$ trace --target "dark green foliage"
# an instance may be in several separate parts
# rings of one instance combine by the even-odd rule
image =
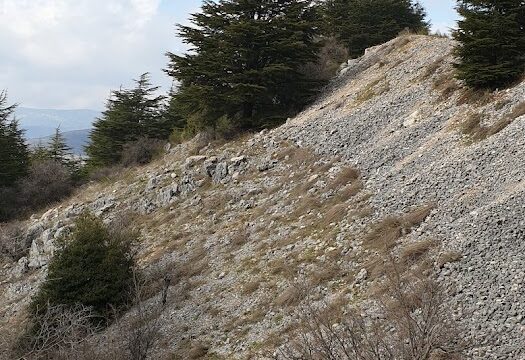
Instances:
[[[454,33],[454,37],[459,43],[455,53],[461,61],[456,65],[458,78],[465,81],[468,86],[479,89],[484,88],[494,89],[507,86],[521,77],[525,70],[525,3],[521,0],[459,0],[458,11],[463,18],[458,22],[459,28]]]
[[[133,270],[134,260],[130,252],[134,234],[111,231],[100,219],[89,214],[85,214],[80,216],[70,237],[65,239],[49,265],[48,276],[31,305],[32,312],[36,315],[49,305],[68,305],[73,306],[78,304],[90,307],[101,317],[106,318],[111,315],[112,307],[117,310],[128,304],[133,278]]]
[[[135,141],[141,137],[146,137],[160,139],[167,139],[171,133],[173,126],[173,118],[164,116],[164,97],[155,95],[159,87],[152,87],[149,80],[149,75],[146,73],[141,76],[139,80],[135,80],[137,86],[132,89],[121,89],[112,93],[101,118],[96,120],[90,136],[90,142],[85,151],[90,156],[89,163],[91,167],[107,166],[118,163],[120,160],[124,144]]]
[[[336,36],[349,50],[351,57],[360,57],[367,48],[384,43],[394,38],[403,30],[408,29],[416,32],[428,30],[429,25],[425,20],[426,14],[423,8],[418,2],[411,0],[328,0],[325,5],[325,23],[327,32]]]
[[[19,179],[27,174],[29,163],[29,157],[27,147],[23,135],[23,130],[20,129],[16,120],[13,116],[16,105],[7,106],[7,93],[1,90],[0,95],[0,187],[6,187],[11,186]]]
[[[64,164],[68,164],[70,161],[72,156],[71,149],[72,148],[67,145],[66,141],[59,128],[57,128],[54,135],[51,138],[48,147],[49,154],[52,159],[60,163]]]
[[[171,112],[184,119],[183,126],[190,132],[209,128],[226,127],[228,133],[234,129],[256,129],[277,124],[298,111],[313,97],[319,84],[300,71],[303,65],[316,59],[319,44],[313,40],[319,31],[312,1],[302,0],[222,0],[217,2],[205,0],[201,12],[191,15],[192,26],[179,26],[179,34],[187,44],[191,44],[191,51],[182,56],[169,53],[170,62],[166,71],[180,84],[178,90],[171,98]]]

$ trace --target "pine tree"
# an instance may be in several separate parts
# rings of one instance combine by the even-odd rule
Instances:
[[[182,56],[168,53],[170,60],[167,71],[180,85],[170,104],[186,120],[188,128],[198,130],[208,127],[229,126],[240,128],[258,128],[277,123],[298,111],[314,94],[318,83],[308,79],[300,70],[302,65],[315,60],[319,45],[313,39],[319,31],[312,1],[302,0],[221,0],[217,2],[207,0],[202,7],[202,11],[191,15],[192,26],[179,26],[179,34],[187,44],[191,45],[191,51]]]
[[[51,138],[47,147],[50,158],[55,161],[64,165],[68,166],[72,160],[72,156],[71,147],[67,145],[66,141],[64,137],[59,128],[56,128],[55,133]]]
[[[113,92],[107,103],[106,108],[101,117],[95,121],[93,130],[90,135],[90,142],[86,148],[89,159],[88,163],[92,167],[112,165],[119,162],[124,144],[134,141],[142,137],[161,139],[167,139],[173,127],[171,120],[164,115],[164,96],[154,95],[159,88],[151,86],[148,73],[144,73],[139,79],[135,80],[136,86],[132,89],[121,89]]]
[[[428,30],[429,25],[425,20],[426,14],[424,9],[417,1],[409,0],[328,0],[325,5],[325,16],[326,32],[336,36],[349,50],[350,56],[355,58],[361,56],[367,48],[384,43],[394,38],[403,30],[408,29],[416,32]]]
[[[463,19],[458,22],[458,30],[454,32],[454,38],[460,43],[456,49],[456,54],[460,60],[456,65],[457,77],[462,80],[469,86],[475,88],[485,88],[494,89],[507,86],[524,74],[525,70],[525,2],[521,0],[459,0],[457,9]]]
[[[16,105],[7,106],[7,92],[3,90],[0,94],[0,187],[5,187],[14,185],[16,181],[26,175],[28,171],[29,161],[28,149],[24,139],[23,132],[19,127],[17,122],[13,115]]]

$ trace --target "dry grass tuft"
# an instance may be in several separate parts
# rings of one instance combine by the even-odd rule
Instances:
[[[311,276],[310,281],[311,286],[317,286],[323,284],[327,282],[335,279],[341,275],[342,270],[340,266],[335,263],[331,263],[327,264],[323,264],[323,267],[316,267]]]
[[[315,155],[309,150],[304,148],[300,148],[295,146],[288,146],[280,152],[277,156],[278,159],[282,161],[286,161],[291,164],[297,165],[298,166],[313,163],[315,159]]]
[[[232,235],[230,244],[235,248],[237,248],[241,247],[248,242],[249,238],[249,234],[245,231],[244,230],[240,230]]]
[[[330,183],[328,186],[328,189],[333,190],[337,189],[352,182],[360,178],[360,171],[352,167],[344,167],[340,172]]]
[[[338,192],[337,197],[340,202],[345,202],[356,195],[364,188],[364,183],[360,180],[358,180],[344,187]]]
[[[286,307],[297,306],[301,302],[304,297],[305,291],[303,287],[297,284],[292,284],[281,293],[275,300],[275,304],[280,307]]]
[[[386,80],[386,76],[384,76],[368,84],[356,97],[354,106],[358,106],[368,101],[377,96],[379,96],[389,91],[390,89],[390,84]]]
[[[433,204],[429,204],[414,209],[400,217],[390,216],[372,226],[371,230],[364,238],[364,244],[368,247],[377,250],[385,251],[389,250],[395,246],[398,239],[404,235],[410,233],[413,227],[420,225],[430,214],[435,207]]]
[[[364,238],[364,244],[366,247],[378,250],[383,250],[385,251],[391,249],[395,244],[398,239],[403,235],[402,229],[402,223],[400,219],[396,217],[388,217],[372,226],[371,230]]]
[[[469,136],[472,141],[481,141],[486,139],[489,137],[498,133],[504,129],[516,119],[524,115],[525,115],[525,100],[514,107],[511,112],[504,116],[493,124],[489,126],[485,126],[481,124],[483,118],[480,113],[472,113],[460,126],[462,133]]]
[[[312,195],[310,195],[301,199],[297,205],[295,209],[291,215],[293,219],[297,219],[299,216],[307,214],[314,210],[318,210],[321,208],[322,204],[320,200],[316,197]]]
[[[437,261],[437,267],[442,268],[445,264],[460,261],[462,258],[462,254],[456,251],[449,251],[440,255]]]
[[[468,88],[469,89],[464,89],[458,99],[457,104],[458,105],[471,104],[484,105],[494,100],[494,93],[490,91],[486,90],[476,90]]]
[[[242,294],[245,295],[249,295],[258,290],[261,284],[260,280],[255,280],[245,284],[242,289]]]
[[[409,212],[402,217],[403,224],[406,230],[409,230],[409,228],[420,225],[430,214],[436,207],[435,204],[430,203],[414,209]]]
[[[400,255],[400,258],[403,264],[410,265],[416,263],[426,255],[432,248],[432,247],[436,246],[436,242],[432,240],[424,240],[419,242],[411,243],[404,247]]]
[[[437,59],[428,66],[427,66],[425,70],[421,75],[419,79],[420,80],[422,81],[427,79],[434,75],[444,63],[447,57],[448,56],[444,55]]]
[[[197,344],[192,344],[188,352],[188,355],[189,359],[202,359],[208,354],[209,348],[206,346],[200,343],[195,343]]]
[[[444,73],[435,79],[433,85],[433,89],[441,93],[437,101],[444,101],[451,97],[454,93],[460,89],[460,85],[459,84],[450,73]]]
[[[328,210],[323,218],[322,223],[321,222],[322,227],[326,227],[332,224],[336,224],[340,222],[346,216],[348,212],[348,208],[347,205],[343,204],[338,204],[333,206],[330,210]]]

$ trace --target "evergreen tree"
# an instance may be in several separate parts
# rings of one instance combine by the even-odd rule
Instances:
[[[79,304],[90,307],[103,318],[109,318],[111,314],[111,306],[120,309],[128,303],[132,283],[134,260],[131,247],[136,239],[136,234],[132,232],[127,232],[111,229],[98,218],[90,214],[82,214],[76,219],[74,231],[66,238],[60,240],[57,251],[49,265],[47,278],[32,301],[31,309],[34,316],[44,312],[48,305],[62,305],[73,306]]]
[[[460,0],[457,9],[463,19],[458,22],[458,30],[454,32],[454,38],[459,42],[456,53],[460,61],[456,66],[458,78],[465,81],[468,86],[475,88],[489,88],[493,89],[506,86],[519,78],[525,72],[525,2],[521,0]]]
[[[429,25],[425,20],[426,14],[424,9],[417,1],[409,0],[328,0],[325,5],[325,21],[326,27],[325,31],[336,36],[348,49],[351,57],[360,57],[367,48],[384,43],[396,37],[402,30],[407,29],[414,31],[428,30]]]
[[[13,116],[16,105],[7,105],[7,93],[3,90],[0,94],[0,187],[12,186],[18,180],[27,174],[29,163],[29,156],[27,147],[23,135],[23,130],[20,129],[16,120]]]
[[[313,1],[303,0],[221,0],[217,2],[207,0],[202,7],[202,11],[191,15],[192,26],[179,26],[179,34],[187,44],[192,46],[191,51],[182,56],[168,53],[170,60],[167,71],[179,84],[179,89],[172,98],[171,107],[187,121],[186,127],[197,130],[208,127],[229,126],[239,128],[258,128],[279,122],[298,111],[314,95],[317,83],[307,78],[300,70],[302,65],[315,60],[319,45],[313,40],[318,32]]]
[[[49,155],[51,159],[66,166],[70,164],[72,156],[71,147],[67,145],[66,141],[64,137],[59,128],[56,128],[55,133],[51,138],[47,147],[48,149]]]
[[[160,139],[167,139],[173,127],[171,119],[165,116],[164,101],[165,97],[154,95],[159,88],[150,86],[149,74],[145,73],[136,82],[136,87],[132,89],[121,89],[113,92],[107,103],[106,108],[101,117],[95,121],[93,130],[90,135],[90,142],[86,148],[89,159],[89,166],[106,166],[119,162],[124,144],[135,141],[141,137],[146,137]]]
[[[31,148],[30,153],[31,162],[40,162],[45,160],[49,160],[51,156],[50,156],[48,148],[41,140],[38,143]]]

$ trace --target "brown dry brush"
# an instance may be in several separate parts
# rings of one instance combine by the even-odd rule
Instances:
[[[357,307],[351,308],[343,312],[326,305],[321,308],[316,308],[310,305],[301,309],[301,321],[290,343],[279,349],[276,359],[289,360],[342,360],[346,359],[359,360],[384,360],[407,359],[421,360],[460,359],[466,345],[458,342],[458,331],[444,306],[444,292],[434,280],[412,276],[403,278],[395,272],[387,280],[384,290],[373,301],[375,314],[366,313]]]
[[[84,348],[85,342],[99,330],[94,324],[96,317],[90,308],[80,305],[73,306],[59,305],[48,305],[45,311],[41,313],[30,321],[18,339],[13,350],[13,354],[16,358],[25,359],[70,359],[78,357]]]
[[[128,315],[119,319],[115,310],[116,322],[104,332],[102,327],[94,325],[101,322],[93,313],[90,308],[80,305],[71,306],[61,305],[48,305],[45,312],[31,319],[17,343],[17,348],[13,350],[13,358],[27,359],[82,360],[146,360],[152,353],[160,335],[160,328],[159,317],[163,309],[163,305],[160,296],[159,301],[147,301],[147,285],[145,280],[134,273],[131,297],[133,306]]]

